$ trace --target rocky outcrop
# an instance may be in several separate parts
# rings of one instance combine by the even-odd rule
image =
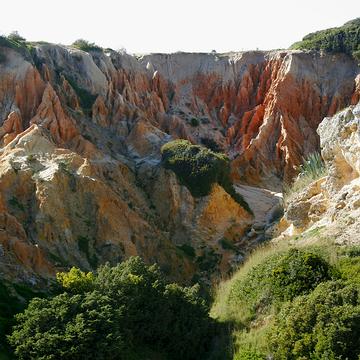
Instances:
[[[218,242],[225,234],[232,234],[232,241],[238,240],[251,222],[252,216],[239,205],[219,186],[213,188],[211,194],[198,200],[193,198],[186,188],[179,185],[174,174],[156,166],[158,173],[154,178],[155,183],[150,197],[138,186],[135,173],[126,165],[114,159],[91,159],[83,157],[70,150],[58,148],[51,127],[34,124],[4,147],[0,159],[0,203],[1,207],[0,232],[0,270],[5,276],[34,281],[36,275],[51,277],[58,270],[73,265],[86,269],[92,269],[107,261],[114,264],[132,255],[140,255],[149,262],[157,262],[175,280],[189,281],[198,269],[195,259],[206,256],[208,250],[217,255],[209,272],[229,271],[234,253],[223,250]],[[185,243],[195,252],[189,255],[181,249]]]
[[[320,229],[322,237],[333,239],[338,243],[359,244],[360,220],[359,222],[360,208],[360,169],[359,165],[360,143],[360,102],[355,106],[349,107],[333,116],[325,118],[317,129],[320,136],[321,151],[327,170],[328,175],[312,183],[291,199],[285,213],[285,219],[290,226],[284,234],[298,234],[306,230],[311,233],[315,231],[317,236]]]

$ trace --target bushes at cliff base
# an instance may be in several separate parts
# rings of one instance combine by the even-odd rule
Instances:
[[[195,354],[205,354],[211,340],[212,322],[208,315],[208,307],[200,296],[198,287],[182,287],[176,284],[167,283],[156,266],[147,266],[140,258],[136,257],[114,267],[107,265],[101,267],[96,275],[89,275],[73,268],[68,274],[57,276],[63,286],[63,293],[49,299],[33,299],[26,310],[16,316],[16,325],[13,332],[9,337],[9,341],[19,359],[132,359],[137,349],[149,349],[172,359],[192,359]]]

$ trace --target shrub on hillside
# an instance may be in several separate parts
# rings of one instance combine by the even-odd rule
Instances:
[[[102,48],[94,43],[92,43],[86,40],[82,39],[78,39],[71,45],[74,47],[78,49],[86,52],[93,51],[102,51]]]
[[[286,301],[291,300],[297,296],[308,293],[316,287],[319,283],[331,279],[332,275],[332,268],[324,259],[317,255],[308,251],[303,251],[296,249],[292,249],[285,253],[270,256],[261,263],[253,267],[246,276],[234,283],[231,291],[230,298],[232,302],[240,304],[248,309],[248,315],[251,319],[258,313],[265,312],[274,304]]]
[[[26,42],[26,39],[20,35],[18,31],[14,31],[10,33],[7,37],[8,39],[12,41],[21,43],[22,42]]]
[[[186,186],[194,197],[201,197],[209,194],[213,184],[217,183],[223,187],[236,201],[248,211],[251,212],[250,208],[241,195],[237,194],[230,180],[230,165],[229,160],[224,154],[216,153],[204,147],[197,145],[192,145],[188,140],[175,140],[164,145],[161,150],[162,154],[162,162],[164,167],[174,171],[181,183]]]
[[[135,348],[145,348],[165,354],[172,359],[192,359],[195,354],[204,354],[211,339],[212,323],[208,315],[208,308],[199,294],[198,286],[188,288],[166,283],[157,266],[146,266],[140,258],[130,258],[129,260],[114,267],[104,265],[93,278],[78,270],[71,269],[70,273],[57,276],[64,286],[65,293],[47,300],[34,299],[24,313],[17,315],[17,324],[9,340],[17,355],[21,359],[37,358],[56,359],[128,359]]]
[[[358,360],[360,353],[360,308],[359,289],[352,285],[345,285],[342,281],[321,283],[311,294],[299,297],[284,307],[277,317],[275,325],[271,332],[270,341],[273,356],[277,359],[285,359],[289,360],[296,359],[339,359]]]
[[[216,141],[210,138],[204,137],[201,138],[201,143],[206,147],[212,151],[218,153],[222,153],[223,151],[223,149],[218,145]]]

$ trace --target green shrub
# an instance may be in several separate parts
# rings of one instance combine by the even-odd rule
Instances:
[[[24,40],[17,40],[16,37],[11,37],[9,34],[9,37],[1,36],[0,37],[0,47],[4,47],[13,49],[14,50],[23,56],[26,60],[31,61],[32,61],[32,57],[29,50],[28,45],[24,39],[20,38]]]
[[[219,243],[224,250],[229,250],[236,251],[237,249],[235,245],[231,240],[224,238],[223,238],[219,240]]]
[[[360,309],[359,288],[352,285],[345,285],[342,281],[321,283],[311,294],[299,297],[284,307],[277,317],[276,322],[269,338],[273,354],[276,359],[285,359],[289,360],[296,359],[339,359],[358,360],[360,345]]]
[[[197,145],[192,145],[188,140],[175,140],[164,145],[161,150],[162,154],[162,163],[165,168],[174,171],[181,183],[186,186],[194,197],[201,197],[209,194],[213,184],[217,183],[223,187],[236,201],[248,211],[251,212],[250,208],[240,194],[237,194],[230,180],[230,168],[229,159],[223,154],[215,153],[208,149]]]
[[[194,118],[191,118],[190,122],[191,126],[196,127],[198,127],[200,123],[198,119],[193,117]]]
[[[212,322],[208,315],[208,307],[199,295],[199,286],[189,288],[166,283],[157,266],[146,266],[140,258],[132,258],[114,267],[107,265],[101,267],[96,275],[90,275],[73,268],[68,274],[64,273],[57,276],[64,287],[64,293],[47,300],[34,299],[24,313],[17,315],[17,324],[9,340],[15,350],[15,354],[21,359],[112,359],[127,360],[134,357],[135,349],[146,349],[160,353],[165,353],[170,359],[193,359],[195,353],[198,359],[205,353],[211,340]]]
[[[278,254],[270,256],[261,263],[255,266],[248,272],[247,276],[234,283],[230,293],[230,301],[238,304],[244,307],[243,311],[247,312],[250,319],[254,318],[257,314],[268,312],[271,306],[290,300],[300,295],[305,294],[313,290],[319,283],[331,279],[333,270],[329,264],[319,256],[308,251],[301,251],[297,249],[292,249],[282,254]]]
[[[7,37],[9,40],[20,43],[25,43],[26,41],[26,39],[19,34],[18,31],[14,31],[10,33]]]
[[[241,350],[235,355],[233,360],[265,360],[266,358],[266,356],[260,352],[259,351],[251,350]]]
[[[290,47],[293,49],[323,50],[332,53],[342,52],[351,55],[356,56],[360,50],[360,18],[348,22],[341,27],[328,29],[309,34],[304,37],[302,41],[295,43]]]
[[[71,46],[83,51],[87,52],[94,51],[102,51],[102,48],[95,44],[83,39],[79,39],[75,41]]]
[[[196,256],[195,250],[191,245],[185,244],[183,244],[176,247],[178,248],[185,253],[188,257],[193,258]]]
[[[272,291],[275,297],[283,301],[290,300],[301,294],[307,293],[315,288],[320,283],[330,279],[334,273],[330,265],[322,258],[320,256],[308,251],[301,251],[296,249],[292,249],[287,253],[281,257],[276,265],[272,270],[270,277]]]
[[[352,246],[344,251],[344,253],[339,258],[337,265],[343,279],[351,282],[360,286],[360,246]]]
[[[206,147],[212,151],[218,153],[222,153],[223,151],[223,149],[218,145],[216,141],[210,138],[202,137],[201,139],[201,143]]]

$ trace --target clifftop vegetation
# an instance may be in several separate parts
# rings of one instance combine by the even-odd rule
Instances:
[[[327,52],[334,53],[342,52],[353,56],[360,61],[360,17],[344,24],[342,27],[332,28],[308,34],[300,41],[292,45],[291,48],[294,49],[322,50]]]

